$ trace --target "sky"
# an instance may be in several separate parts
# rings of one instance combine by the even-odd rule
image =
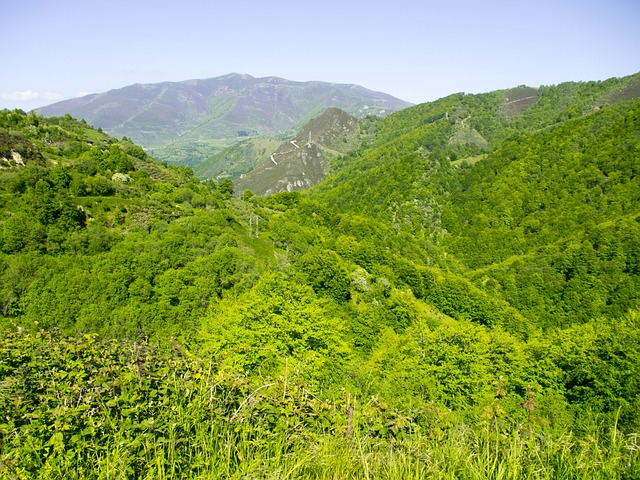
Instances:
[[[291,80],[355,84],[415,103],[429,102],[456,92],[480,93],[522,85],[553,85],[567,81],[603,80],[640,72],[640,0],[513,0],[509,1],[455,0],[319,0],[313,1],[293,0],[152,0],[0,0],[0,55],[2,70],[0,77],[0,108],[20,108],[26,111],[61,100],[91,93],[99,93],[137,83],[153,83],[215,77],[231,73],[244,73],[255,77],[276,76]]]

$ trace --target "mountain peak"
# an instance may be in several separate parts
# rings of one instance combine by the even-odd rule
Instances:
[[[217,77],[221,79],[226,78],[235,78],[247,79],[251,79],[256,78],[248,74],[235,72],[233,72],[228,74]]]
[[[263,196],[279,192],[301,190],[311,187],[324,179],[329,158],[345,153],[355,147],[360,133],[359,119],[336,107],[330,107],[305,125],[295,136],[283,142],[256,168],[236,181],[237,191],[250,190],[256,194]]]
[[[126,136],[144,147],[158,159],[192,166],[238,141],[239,132],[250,132],[261,137],[289,135],[328,107],[337,107],[359,117],[370,114],[383,115],[408,107],[412,104],[386,94],[369,90],[363,87],[322,82],[296,82],[273,76],[260,78],[239,72],[213,78],[151,84],[137,84],[100,94],[66,100],[38,109],[43,116],[62,116],[67,113],[82,119],[116,137]]]

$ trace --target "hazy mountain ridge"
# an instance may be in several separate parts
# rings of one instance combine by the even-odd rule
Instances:
[[[210,79],[132,85],[111,91],[63,101],[38,109],[43,116],[61,116],[68,113],[117,137],[125,136],[142,145],[158,159],[193,165],[220,149],[240,140],[244,134],[264,136],[275,136],[293,132],[327,108],[334,106],[356,115],[384,115],[411,105],[386,94],[372,91],[356,85],[321,82],[295,82],[276,77],[257,78],[241,74],[232,74]]]

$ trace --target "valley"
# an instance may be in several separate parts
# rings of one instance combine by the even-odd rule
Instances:
[[[0,110],[0,412],[0,476],[7,478],[551,478],[634,479],[639,471],[640,389],[640,78],[640,74],[594,82],[571,82],[534,88],[524,86],[478,94],[457,93],[423,104],[388,107],[386,96],[377,97],[384,115],[365,115],[361,100],[349,100],[354,110],[320,101],[296,119],[270,115],[272,129],[245,122],[259,110],[232,95],[207,109],[204,88],[233,89],[248,82],[258,92],[269,82],[275,95],[263,99],[287,106],[295,102],[280,81],[234,75],[204,84],[183,81],[182,92],[202,90],[188,101],[201,117],[199,129],[177,125],[167,91],[133,85],[142,98],[108,128],[77,115]],[[184,139],[224,140],[197,163],[156,158],[141,144],[165,131]],[[144,129],[141,122],[162,105],[172,120]],[[81,113],[100,101],[97,95],[76,104]],[[228,133],[212,134],[214,123]]]

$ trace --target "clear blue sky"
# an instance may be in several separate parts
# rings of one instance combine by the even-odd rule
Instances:
[[[433,100],[457,92],[478,93],[525,84],[533,86],[557,84],[566,81],[599,80],[640,72],[640,0],[538,0],[534,1],[426,0],[322,0],[314,1],[294,0],[173,0],[116,0],[96,2],[92,0],[0,0],[0,58],[3,64],[0,79],[0,108],[20,108],[27,110],[81,94],[101,92],[135,83],[151,83],[213,77],[237,71],[259,77],[272,75],[299,81],[318,80],[340,83],[353,83],[416,103]]]

